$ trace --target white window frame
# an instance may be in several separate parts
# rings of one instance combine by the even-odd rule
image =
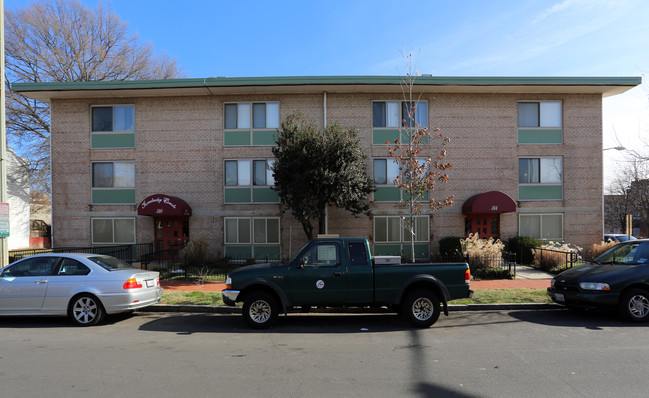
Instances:
[[[246,130],[277,130],[280,126],[280,121],[279,117],[280,113],[280,105],[279,101],[252,101],[250,102],[225,102],[223,108],[223,128],[228,131],[237,130],[245,131]],[[264,103],[265,107],[265,114],[264,127],[254,127],[255,122],[254,115],[254,111],[255,105],[259,105]],[[232,105],[236,105],[237,111],[237,123],[236,127],[227,127],[226,106],[230,106]],[[244,118],[240,111],[247,108],[248,118]],[[274,111],[269,119],[269,104]]]
[[[91,237],[92,245],[104,245],[102,246],[111,245],[135,244],[137,239],[136,230],[136,219],[133,217],[92,217],[91,220]],[[98,220],[111,220],[112,235],[113,237],[112,242],[96,242],[94,234],[94,222]],[[115,220],[128,220],[132,221],[133,225],[133,241],[116,241],[115,238]]]
[[[133,133],[135,130],[135,104],[96,104],[91,106],[90,113],[90,129],[92,134],[103,134],[126,133]],[[95,108],[112,108],[112,122],[113,126],[112,130],[94,130],[94,116],[93,109]],[[133,122],[132,129],[123,130],[119,130],[115,129],[115,108],[133,108]]]
[[[92,161],[91,164],[91,173],[90,171],[91,185],[92,189],[97,190],[112,190],[131,189],[135,189],[136,180],[136,176],[135,161]],[[113,163],[113,187],[94,187],[94,164],[101,164],[104,163]],[[132,186],[115,186],[115,164],[127,164],[132,165],[133,173],[132,179],[133,183]]]
[[[383,216],[373,216],[373,244],[399,244],[410,243],[410,237],[406,236],[404,220],[403,217],[408,218],[410,216],[387,215]],[[399,240],[389,240],[387,230],[385,234],[388,240],[377,240],[377,219],[386,219],[386,228],[389,224],[389,219],[399,219]],[[417,219],[426,219],[427,226],[425,239],[418,239],[415,235],[415,243],[430,243],[430,215],[418,215],[414,217],[417,225]]]
[[[395,162],[393,158],[372,158],[372,171],[373,169],[372,177],[375,185],[380,186],[394,186],[394,181],[399,174],[400,174],[399,169],[399,164]],[[377,169],[376,171],[375,161],[385,161],[386,171],[385,176],[386,182],[380,184],[376,182],[376,175]],[[392,165],[392,175],[395,171],[394,168],[396,168],[396,176],[395,174],[393,179],[390,173],[391,169]]]
[[[540,233],[540,237],[530,236],[535,239],[546,241],[563,241],[564,237],[565,222],[565,218],[563,213],[519,213],[519,220],[518,228],[519,236],[524,236],[521,233],[521,217],[529,217],[533,216],[540,217],[539,222]],[[560,216],[561,220],[561,226],[560,237],[553,237],[543,238],[543,218],[546,216]]]
[[[252,158],[248,159],[225,159],[223,164],[224,166],[223,172],[224,179],[223,183],[225,188],[232,187],[272,187],[274,184],[274,179],[272,175],[272,167],[276,159],[274,158]],[[265,161],[266,163],[265,185],[255,185],[255,161]],[[229,185],[227,183],[227,162],[236,162],[237,178],[237,183]],[[244,170],[241,166],[241,162],[248,162],[248,166],[247,168],[249,184],[240,184],[241,179],[239,174]]]
[[[529,157],[522,157],[518,158],[519,185],[536,186],[540,185],[557,186],[563,184],[564,176],[564,162],[562,156],[531,156]],[[520,160],[529,160],[531,159],[539,159],[539,165],[538,176],[539,182],[520,182]],[[543,168],[544,170],[543,161],[545,159],[547,160],[552,159],[554,160],[559,159],[561,164],[560,176],[559,181],[550,181],[546,182],[543,178]]]
[[[224,244],[232,246],[236,245],[257,246],[276,246],[281,244],[281,224],[280,217],[224,217],[223,225],[224,239]],[[259,221],[264,220],[266,227],[266,243],[261,243],[255,242],[255,221]],[[250,227],[250,234],[248,242],[239,242],[239,220],[248,220]],[[268,242],[268,220],[277,220],[277,230],[278,242]],[[228,242],[227,220],[236,220],[237,230],[236,232],[237,242]]]
[[[559,100],[545,100],[541,101],[529,100],[523,100],[517,102],[517,110],[518,118],[517,122],[518,128],[527,129],[532,129],[536,128],[541,129],[560,129],[563,125],[563,101]],[[537,113],[538,122],[536,126],[521,126],[520,113],[520,104],[525,104],[538,104],[538,115]],[[558,105],[559,106],[558,125],[557,125],[548,121],[551,111],[550,106]],[[552,120],[557,119],[554,116]]]
[[[372,129],[403,129],[409,127],[403,120],[408,120],[408,116],[403,114],[404,103],[414,103],[416,107],[415,114],[415,122],[420,124],[416,126],[409,126],[413,128],[417,127],[427,127],[429,115],[428,108],[428,100],[415,100],[411,101],[397,100],[372,100],[371,110],[372,112]],[[385,122],[385,126],[374,126],[374,103],[385,103],[386,115]],[[396,104],[397,110],[397,114],[396,123],[390,123],[388,104]],[[418,111],[420,108],[420,104],[424,104],[426,115],[422,117],[418,117]]]

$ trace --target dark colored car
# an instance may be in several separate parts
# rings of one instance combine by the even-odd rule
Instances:
[[[636,240],[637,238],[631,235],[623,234],[605,234],[604,237],[604,241],[623,242],[630,240]]]
[[[631,321],[642,322],[649,320],[649,239],[623,241],[596,258],[589,264],[573,268],[563,272],[552,279],[551,285],[548,289],[548,294],[554,302],[570,307],[611,310],[617,311],[623,318]]]

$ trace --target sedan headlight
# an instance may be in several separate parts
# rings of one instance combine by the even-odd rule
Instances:
[[[610,286],[606,283],[585,282],[581,282],[579,285],[581,289],[585,290],[604,291],[610,291]]]
[[[228,276],[227,276],[225,281],[226,289],[231,289],[232,287],[232,281],[230,277]]]

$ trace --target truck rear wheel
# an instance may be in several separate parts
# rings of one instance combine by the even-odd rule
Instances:
[[[279,308],[278,306],[277,299],[272,294],[261,291],[252,293],[245,298],[242,310],[242,314],[249,326],[255,329],[265,329],[270,327],[275,321],[278,315]]]
[[[436,295],[432,291],[425,289],[416,289],[409,293],[403,302],[403,314],[411,325],[420,328],[427,328],[434,324],[438,319],[440,315],[440,305],[439,300]]]

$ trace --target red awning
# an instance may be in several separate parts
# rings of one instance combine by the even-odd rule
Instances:
[[[498,214],[516,211],[516,203],[505,193],[498,191],[491,191],[472,196],[472,197],[465,201],[462,207],[462,213],[466,215],[471,214],[485,214],[494,213]]]
[[[142,201],[138,207],[138,215],[157,216],[191,216],[192,210],[190,206],[182,199],[176,197],[160,194],[156,194],[148,197]]]

